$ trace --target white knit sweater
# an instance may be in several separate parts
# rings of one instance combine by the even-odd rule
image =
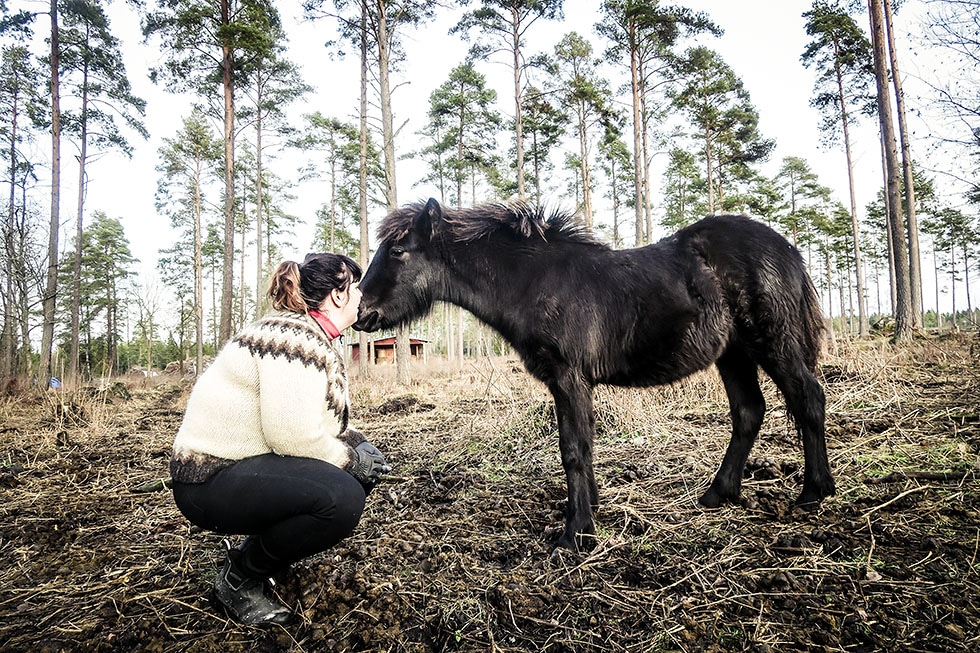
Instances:
[[[312,317],[300,313],[276,311],[269,314],[245,328],[225,346],[194,386],[175,440],[171,472],[177,481],[202,482],[217,470],[238,460],[267,453],[321,459],[349,471],[353,458],[353,447],[364,439],[360,433],[348,428],[349,392],[343,357]]]

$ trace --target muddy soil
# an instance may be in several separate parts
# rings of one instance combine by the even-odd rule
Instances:
[[[166,475],[170,446],[189,388],[177,381],[147,387],[134,383],[69,392],[13,395],[0,401],[0,651],[85,651],[980,651],[980,379],[975,340],[962,335],[896,349],[882,342],[853,346],[826,357],[820,373],[828,395],[828,443],[839,492],[811,514],[790,509],[801,483],[802,450],[777,394],[766,385],[769,414],[748,466],[740,504],[706,511],[696,504],[721,459],[730,429],[724,396],[711,370],[670,388],[597,391],[596,470],[601,495],[596,546],[583,553],[553,550],[562,526],[565,492],[550,397],[511,360],[487,362],[454,374],[433,374],[403,389],[376,372],[372,379],[354,378],[354,420],[388,455],[393,474],[373,493],[357,533],[333,550],[297,564],[276,587],[302,619],[289,627],[247,628],[230,621],[208,596],[219,560],[220,537],[192,529],[174,507],[168,491],[133,491]]]

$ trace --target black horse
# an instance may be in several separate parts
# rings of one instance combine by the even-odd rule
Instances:
[[[731,403],[732,436],[722,465],[699,503],[711,508],[738,498],[745,462],[764,418],[765,404],[757,373],[760,366],[780,388],[803,442],[805,465],[802,492],[795,503],[809,509],[836,492],[825,445],[823,389],[813,374],[821,344],[823,326],[816,295],[798,251],[773,230],[744,216],[710,216],[653,245],[617,251],[596,240],[561,212],[548,216],[525,205],[493,205],[446,211],[433,199],[392,212],[379,227],[380,246],[360,284],[363,296],[356,328],[368,331],[400,325],[425,315],[437,299],[461,306],[501,333],[519,353],[530,373],[547,385],[554,396],[562,461],[567,481],[566,527],[557,544],[576,550],[579,535],[594,536],[593,509],[599,502],[593,467],[594,385],[647,386],[674,382],[715,363]]]

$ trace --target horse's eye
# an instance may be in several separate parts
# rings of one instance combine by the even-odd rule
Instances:
[[[404,248],[398,247],[393,247],[390,251],[390,255],[394,258],[400,258],[404,256],[405,252]]]

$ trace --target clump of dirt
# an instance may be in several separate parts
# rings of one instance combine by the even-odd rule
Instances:
[[[171,446],[189,386],[176,384],[112,394],[15,394],[0,405],[0,651],[790,651],[977,650],[980,646],[980,566],[977,559],[980,540],[980,378],[966,337],[919,342],[897,349],[876,342],[844,347],[827,359],[828,443],[839,492],[813,513],[790,509],[801,484],[802,451],[777,394],[765,384],[770,412],[746,470],[740,504],[707,511],[696,504],[722,457],[730,429],[723,390],[711,371],[666,389],[598,389],[595,463],[601,498],[594,548],[577,554],[552,547],[563,526],[565,487],[557,446],[557,429],[547,392],[505,360],[489,367],[481,384],[467,377],[419,380],[410,395],[382,378],[355,379],[354,421],[388,456],[393,476],[374,490],[358,531],[333,550],[297,564],[276,587],[302,618],[297,625],[259,629],[235,625],[208,597],[219,559],[220,537],[193,530],[176,509],[163,483]],[[73,402],[85,410],[83,422],[52,407]],[[133,492],[142,486],[158,487],[159,492]]]
[[[378,415],[388,415],[411,412],[423,412],[435,409],[435,404],[427,402],[422,402],[416,395],[401,395],[390,399],[375,407],[373,412]]]

